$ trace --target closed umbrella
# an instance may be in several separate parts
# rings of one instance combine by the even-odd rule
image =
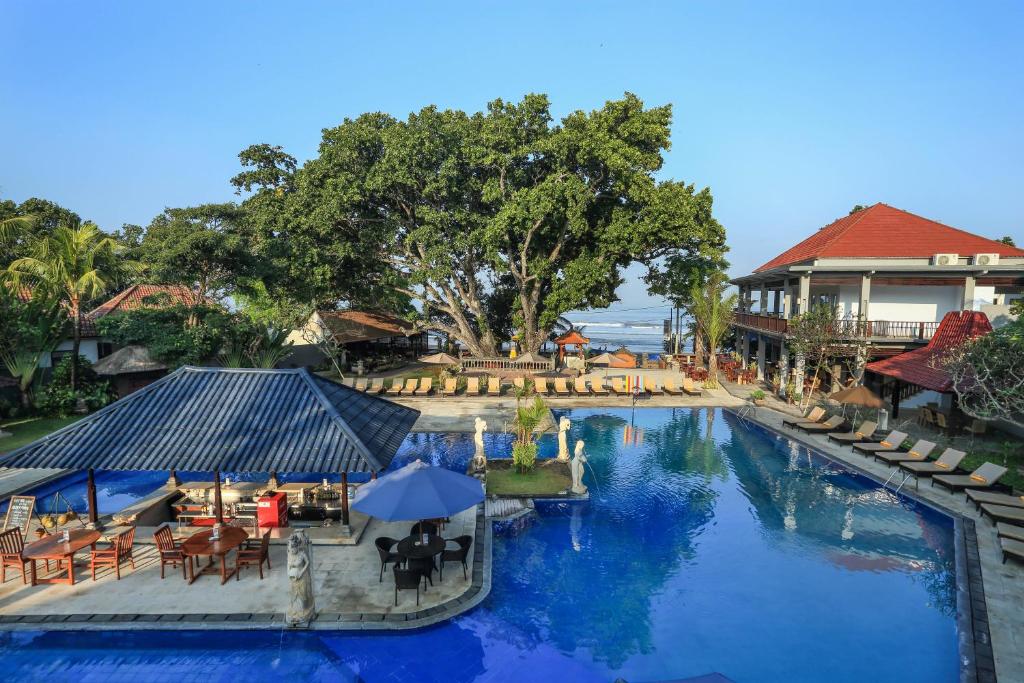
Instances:
[[[473,506],[484,500],[483,486],[479,480],[443,468],[431,466],[417,460],[388,475],[359,487],[353,508],[368,515],[388,521],[415,521],[444,518]]]

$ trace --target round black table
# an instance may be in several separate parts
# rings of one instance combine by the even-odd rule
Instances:
[[[438,535],[430,535],[426,544],[417,544],[421,539],[421,535],[410,535],[399,542],[397,548],[397,552],[404,557],[411,559],[422,559],[435,556],[443,551],[445,547],[445,540]]]

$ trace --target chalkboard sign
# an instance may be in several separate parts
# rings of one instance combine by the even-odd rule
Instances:
[[[31,523],[31,519],[36,499],[34,496],[11,496],[4,523],[4,529],[15,527],[20,529],[23,535],[27,534]]]

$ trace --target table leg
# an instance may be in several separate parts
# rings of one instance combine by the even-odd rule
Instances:
[[[220,572],[223,586],[226,583],[227,579],[227,571],[226,560],[227,552],[220,555],[221,565]]]
[[[31,586],[38,586],[37,579],[37,573],[36,560],[32,559],[30,562]]]
[[[74,555],[65,556],[65,560],[67,564],[68,577],[67,581],[68,585],[74,585],[75,581],[74,574]]]

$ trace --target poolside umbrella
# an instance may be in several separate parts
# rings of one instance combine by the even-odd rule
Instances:
[[[547,363],[549,359],[533,352],[527,352],[518,356],[516,360],[517,363]]]
[[[881,398],[864,385],[860,385],[841,390],[830,395],[829,398],[844,405],[852,405],[857,406],[857,410],[855,414],[855,421],[860,407],[873,408],[877,409],[884,407],[885,403]]]
[[[419,357],[419,362],[430,364],[455,365],[459,363],[459,360],[448,353],[441,352]]]
[[[477,479],[417,460],[388,475],[359,487],[353,509],[386,521],[417,521],[428,519],[444,518],[473,506],[484,500],[483,486]]]
[[[605,352],[587,360],[591,365],[601,365],[610,366],[619,359],[609,352]]]

